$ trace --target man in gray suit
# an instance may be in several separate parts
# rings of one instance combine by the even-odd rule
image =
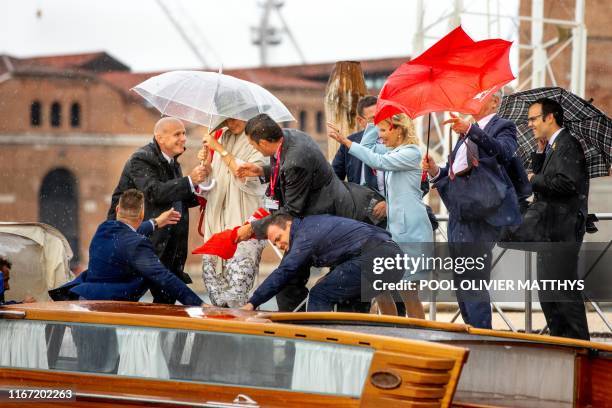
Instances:
[[[270,157],[270,165],[261,167],[252,163],[245,163],[238,168],[237,173],[239,177],[260,177],[261,181],[271,183],[266,193],[265,205],[269,211],[287,213],[294,217],[304,217],[309,215],[324,214],[336,215],[372,223],[372,209],[375,204],[383,200],[382,196],[366,187],[340,181],[315,142],[306,133],[293,129],[283,129],[266,114],[261,114],[248,121],[245,131],[252,146],[264,155]],[[288,311],[294,310],[306,296],[308,292],[305,285],[309,277],[309,269],[305,268],[277,297],[279,310]],[[254,234],[260,239],[266,239],[266,234],[262,227],[263,221],[256,221],[238,229],[238,241],[249,239]]]

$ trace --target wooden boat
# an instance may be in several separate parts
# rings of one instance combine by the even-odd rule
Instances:
[[[136,303],[83,301],[22,304],[0,307],[0,397],[3,407],[22,406],[34,407],[81,406],[104,407],[128,406],[269,407],[307,406],[330,407],[450,407],[468,351],[463,347],[371,333],[316,327],[304,320],[295,325],[282,322],[284,314],[278,314],[278,322],[255,312],[212,308],[200,308]],[[15,393],[18,389],[36,389],[39,395]],[[55,391],[55,398],[47,392]]]
[[[601,343],[538,335],[479,329],[467,325],[436,322],[398,317],[342,313],[271,313],[262,315],[274,322],[296,324],[306,327],[339,330],[361,334],[381,335],[404,339],[421,340],[468,348],[470,352],[468,361],[464,367],[453,402],[455,407],[527,407],[531,408],[574,407],[612,407],[612,344]]]

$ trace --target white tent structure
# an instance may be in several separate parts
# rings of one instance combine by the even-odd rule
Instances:
[[[69,268],[69,262],[73,255],[72,251],[65,237],[56,229],[46,224],[37,223],[0,222],[0,256],[8,258],[12,265],[10,277],[10,289],[5,292],[5,300],[21,300],[28,296],[32,296],[38,301],[50,301],[47,291],[71,280],[73,276]]]

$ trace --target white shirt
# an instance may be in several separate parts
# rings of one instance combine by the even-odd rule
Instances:
[[[560,128],[554,133],[553,134],[550,138],[548,142],[548,143],[551,147],[551,149],[553,145],[555,140],[559,134],[560,134],[563,129],[564,128]]]
[[[464,170],[468,167],[467,158],[467,149],[465,141],[458,149],[456,154],[452,165],[452,169],[454,173],[458,173]],[[477,122],[480,129],[484,129],[485,127],[495,115],[497,113],[492,113],[482,118]],[[467,134],[471,129],[471,124],[466,133]]]
[[[135,232],[136,232],[136,229],[132,226],[129,224],[122,221],[118,221],[124,223],[124,225],[128,226],[129,228]]]

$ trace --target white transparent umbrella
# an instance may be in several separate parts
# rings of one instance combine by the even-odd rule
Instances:
[[[171,71],[150,78],[131,89],[139,94],[163,114],[178,118],[214,129],[226,119],[231,118],[247,121],[258,114],[265,113],[277,122],[295,121],[294,118],[282,102],[271,93],[259,85],[227,75],[213,72],[193,71]]]

